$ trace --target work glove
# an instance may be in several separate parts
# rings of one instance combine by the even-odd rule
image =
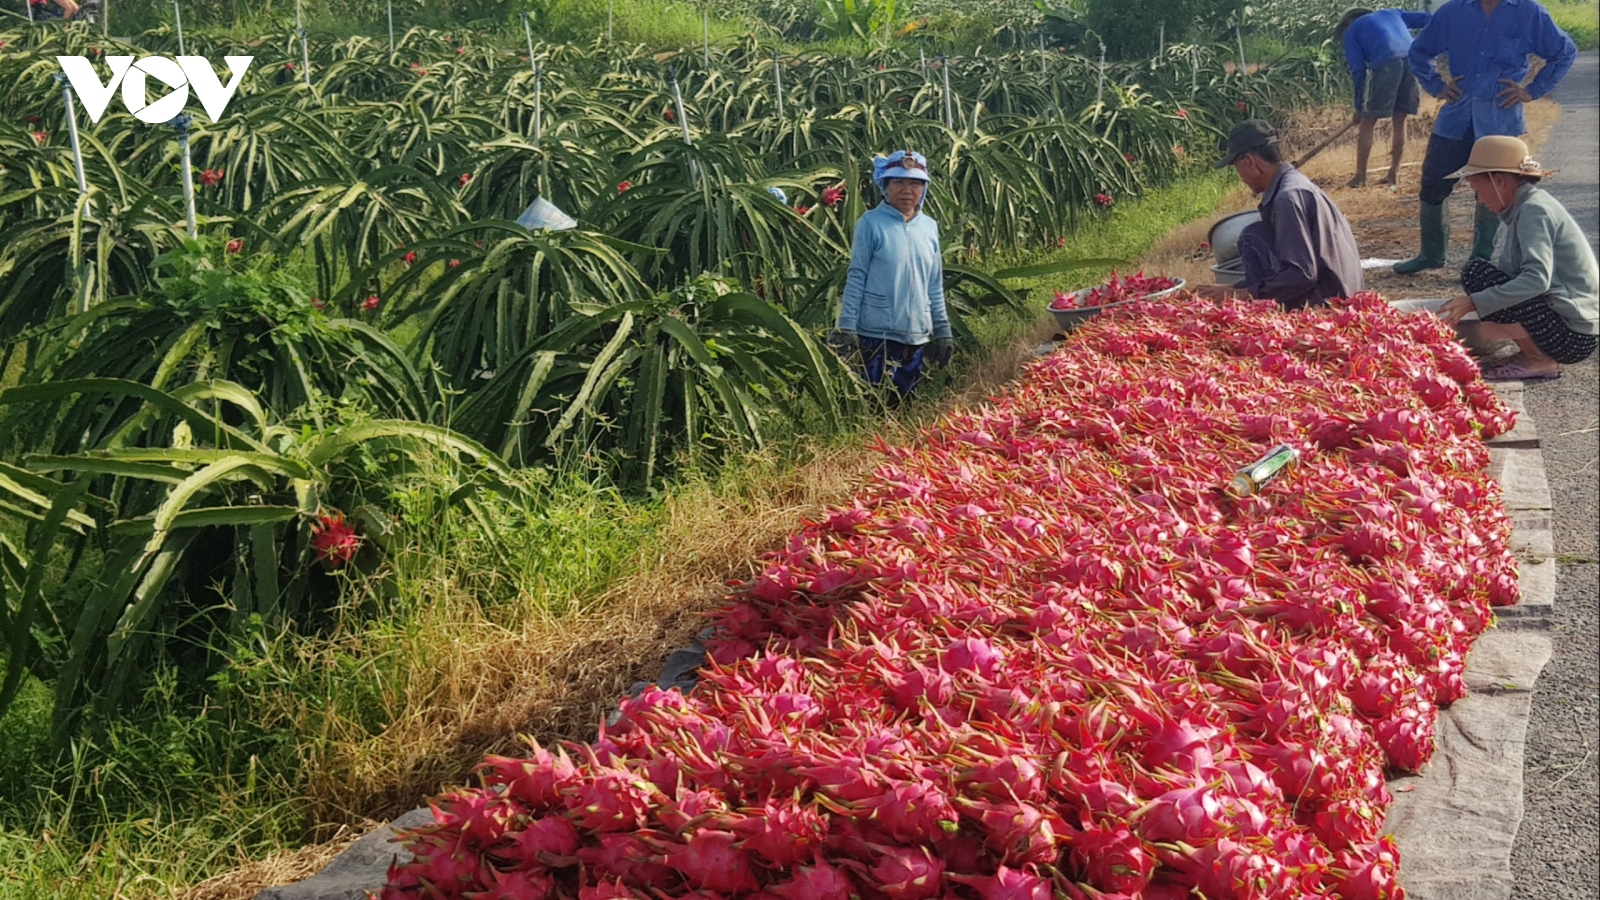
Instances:
[[[829,333],[826,339],[827,346],[840,356],[845,356],[859,352],[860,340],[858,335],[852,331],[835,329]]]
[[[952,357],[954,349],[954,341],[950,338],[937,338],[924,351],[925,358],[935,365],[941,367],[947,366]]]

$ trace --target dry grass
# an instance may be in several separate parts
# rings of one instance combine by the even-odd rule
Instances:
[[[1257,201],[1242,184],[1222,201],[1211,218],[1198,219],[1176,228],[1160,239],[1140,258],[1140,265],[1147,273],[1184,278],[1191,284],[1213,283],[1215,277],[1210,268],[1215,261],[1209,249],[1204,246],[1208,239],[1209,231],[1216,219],[1242,210],[1254,208]]]
[[[368,831],[381,825],[370,821],[359,827],[346,827],[328,841],[282,852],[262,860],[249,862],[177,893],[177,900],[249,900],[266,887],[292,883],[314,875]]]

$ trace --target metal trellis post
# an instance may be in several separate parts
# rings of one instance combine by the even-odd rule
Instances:
[[[919,61],[922,78],[925,85],[928,81],[927,68],[925,49],[919,45]]]
[[[24,4],[27,14],[29,23],[33,24],[35,20],[32,11],[32,5],[31,0],[24,0]]]
[[[1098,107],[1102,104],[1103,98],[1103,88],[1105,77],[1105,53],[1106,49],[1104,43],[1099,43],[1099,58],[1097,80],[1096,106]]]
[[[709,8],[705,7],[702,11],[703,25],[703,34],[704,60],[705,68],[709,71],[711,63],[710,59],[709,36]]]
[[[1247,73],[1247,69],[1244,49],[1244,45],[1242,39],[1242,32],[1238,23],[1234,27],[1239,55],[1239,69],[1240,77],[1243,78]]]
[[[1158,59],[1164,57],[1165,53],[1165,22],[1161,21],[1159,28],[1158,53]]]
[[[536,145],[542,140],[542,68],[537,61],[532,40],[530,18],[528,13],[524,12],[519,14],[524,27],[530,67],[534,75],[535,87],[535,105],[533,126],[534,138]]]
[[[1041,74],[1048,77],[1048,67],[1044,32],[1039,32],[1038,37],[1039,49],[1041,64]]]
[[[783,85],[781,75],[781,67],[779,59],[779,50],[774,47],[773,56],[773,68],[777,114],[779,118],[784,118],[784,106]]]
[[[173,0],[175,27],[177,37],[180,56],[185,54],[181,17],[178,0]]]
[[[693,146],[678,80],[675,73],[675,67],[670,67],[669,74],[677,117],[681,128],[685,144]]]
[[[608,44],[612,43],[613,37],[614,2],[609,2],[608,6],[607,27],[606,36]]]
[[[388,34],[391,58],[395,52],[394,30],[392,4],[392,0],[387,0],[386,4],[387,10]]]
[[[182,184],[185,196],[187,213],[186,222],[188,236],[192,239],[197,236],[197,229],[191,152],[189,138],[189,130],[192,123],[192,117],[188,115],[179,115],[168,122],[177,130],[180,145]]]
[[[308,87],[311,86],[307,32],[303,25],[300,1],[296,2],[296,28],[302,48],[302,60],[305,81]]]
[[[949,76],[949,57],[942,54],[939,58],[943,80],[945,115],[947,128],[953,130],[953,110]]]
[[[76,122],[74,99],[67,76],[63,73],[58,73],[54,76],[62,90],[65,107],[71,146],[74,158],[76,178],[80,194],[87,194],[87,185],[78,128]]]

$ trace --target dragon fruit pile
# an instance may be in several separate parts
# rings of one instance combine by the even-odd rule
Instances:
[[[1070,293],[1056,292],[1049,308],[1053,310],[1063,310],[1095,308],[1147,297],[1152,294],[1172,288],[1177,283],[1175,279],[1163,276],[1146,276],[1142,270],[1134,275],[1119,277],[1113,269],[1107,282],[1086,291]]]
[[[1135,303],[1098,318],[991,404],[948,416],[913,448],[882,448],[890,460],[851,505],[801,529],[719,613],[711,661],[691,696],[651,689],[622,704],[620,721],[591,745],[484,762],[483,785],[437,798],[434,824],[407,835],[415,860],[392,870],[382,898],[677,898],[773,900],[935,900],[1399,898],[1397,847],[1379,832],[1389,802],[1385,770],[1417,770],[1431,755],[1436,709],[1464,696],[1463,657],[1497,605],[1517,600],[1508,524],[1480,437],[1505,432],[1513,421],[1436,318],[1398,314],[1376,296],[1361,295],[1330,310],[1288,315],[1262,303]],[[1301,465],[1243,501],[1222,494],[1231,473],[1280,441],[1302,449]]]

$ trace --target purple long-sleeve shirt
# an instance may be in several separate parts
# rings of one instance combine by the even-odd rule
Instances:
[[[1242,279],[1234,287],[1246,289],[1257,298],[1274,300],[1286,305],[1345,297],[1362,289],[1363,283],[1359,253],[1350,224],[1325,193],[1292,165],[1284,162],[1264,193],[1258,207],[1264,224],[1272,231],[1279,268],[1257,284]]]

